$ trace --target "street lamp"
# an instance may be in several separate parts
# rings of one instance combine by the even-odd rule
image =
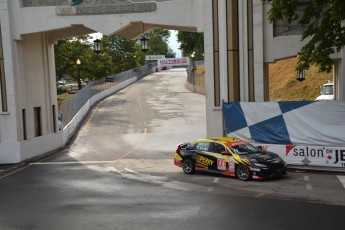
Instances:
[[[196,68],[195,63],[195,53],[194,51],[191,55],[192,65],[192,71],[195,71]]]
[[[97,55],[98,54],[101,52],[101,40],[97,39],[93,41],[94,43],[94,51]]]
[[[141,50],[145,53],[148,49],[148,41],[149,39],[144,36],[140,39],[141,43]]]
[[[78,85],[79,91],[82,87],[81,88],[81,83],[80,68],[81,63],[80,59],[77,59],[76,63],[78,67]]]
[[[301,68],[297,70],[297,80],[301,82],[301,81],[305,80],[305,69],[303,68]]]
[[[191,63],[192,61],[191,66],[192,66],[191,71],[191,82],[193,85],[194,88],[195,86],[195,77],[194,73],[195,75],[195,69],[196,71],[195,66],[195,58],[194,60],[195,56],[195,52],[194,51],[191,55]]]

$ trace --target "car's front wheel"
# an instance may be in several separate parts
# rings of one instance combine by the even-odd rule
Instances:
[[[252,175],[252,173],[248,167],[244,165],[240,164],[236,167],[236,174],[239,179],[243,181],[247,181],[251,179]]]
[[[193,161],[194,160],[189,159],[185,159],[182,164],[182,168],[184,172],[184,173],[189,174],[193,174],[195,171],[195,165]]]

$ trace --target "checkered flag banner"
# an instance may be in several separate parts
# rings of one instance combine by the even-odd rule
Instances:
[[[345,142],[345,102],[333,101],[300,101],[296,102],[243,102],[223,103],[223,112],[226,136],[237,137],[251,142],[271,144],[296,145],[317,145],[344,146]]]

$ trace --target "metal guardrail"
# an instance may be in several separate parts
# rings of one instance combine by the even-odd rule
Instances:
[[[67,125],[74,117],[79,111],[87,103],[90,98],[102,92],[103,91],[113,87],[121,83],[134,77],[138,77],[138,80],[152,73],[156,64],[149,64],[143,66],[139,68],[132,69],[121,73],[112,75],[107,77],[100,80],[89,82],[88,84],[75,94],[69,97],[62,105],[60,111],[60,119],[63,126]]]

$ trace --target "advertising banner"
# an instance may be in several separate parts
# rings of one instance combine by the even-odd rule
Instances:
[[[183,57],[179,58],[172,58],[162,59],[158,61],[158,64],[161,66],[176,66],[185,65],[189,65],[189,57]]]
[[[165,55],[146,55],[145,58],[146,61],[150,61],[157,60],[165,59]]]
[[[288,164],[296,165],[311,166],[317,166],[334,167],[345,168],[345,147],[338,147],[316,146],[307,146],[285,145],[272,145],[253,143],[257,146],[260,145],[265,150],[279,154]]]
[[[340,167],[345,168],[345,102],[335,101],[300,101],[298,102],[245,102],[223,103],[224,126],[226,135],[230,137],[236,137],[247,141],[257,146],[260,145],[267,150],[278,154],[289,164],[300,165],[317,166]]]

